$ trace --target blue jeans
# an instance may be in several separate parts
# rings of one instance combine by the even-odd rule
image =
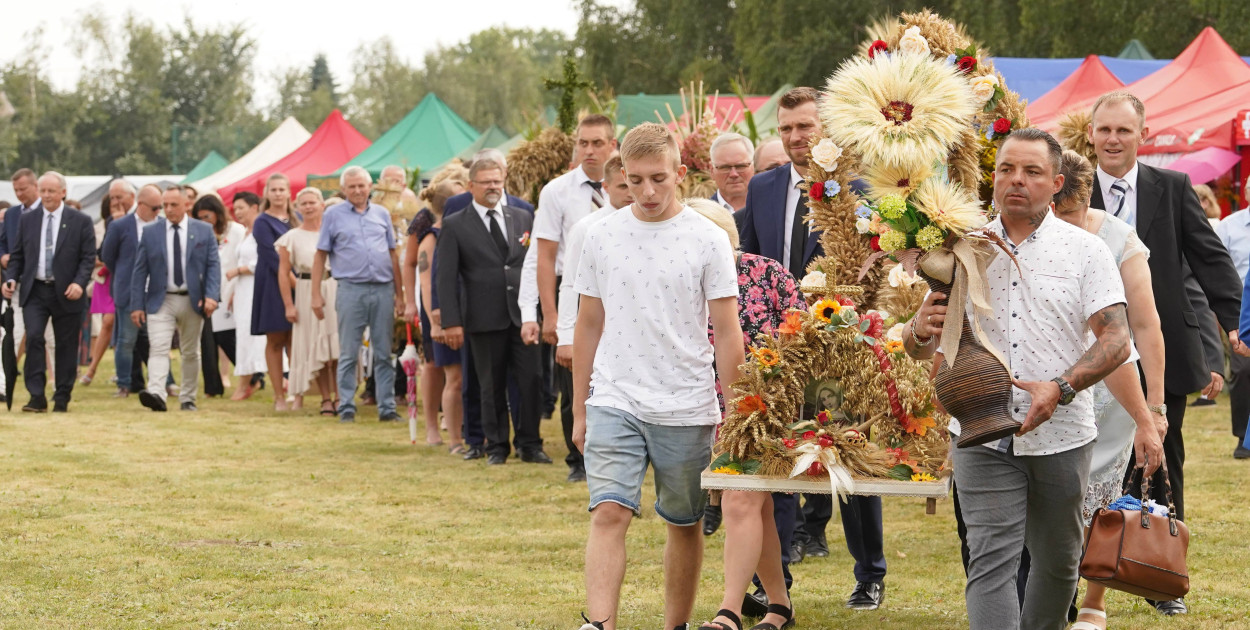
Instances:
[[[358,384],[356,378],[357,359],[366,327],[370,329],[370,346],[373,352],[373,372],[376,383],[377,408],[380,416],[396,412],[394,392],[394,365],[392,361],[392,336],[394,320],[394,287],[392,283],[353,283],[340,280],[337,286],[336,309],[341,352],[337,370],[338,390],[340,401],[339,414],[356,413],[354,397]]]
[[[131,385],[131,378],[135,348],[139,330],[132,321],[129,312],[119,308],[115,314],[115,329],[117,337],[117,342],[115,348],[115,367],[118,389],[129,390]]]

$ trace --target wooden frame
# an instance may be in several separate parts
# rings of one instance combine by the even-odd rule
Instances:
[[[731,490],[817,494],[832,494],[829,482],[825,479],[771,477],[758,475],[741,475],[714,473],[706,469],[701,475],[701,486],[708,490]],[[855,479],[856,495],[915,497],[926,498],[926,513],[935,514],[937,499],[944,498],[950,494],[952,478],[948,476],[935,482],[917,482],[888,479]]]

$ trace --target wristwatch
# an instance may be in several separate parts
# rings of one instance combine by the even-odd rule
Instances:
[[[1167,404],[1153,405],[1147,404],[1148,408],[1151,412],[1161,416],[1166,416],[1167,410]]]
[[[1077,392],[1066,380],[1061,377],[1056,377],[1051,380],[1056,383],[1059,387],[1061,395],[1058,404],[1061,405],[1067,405],[1072,402]]]

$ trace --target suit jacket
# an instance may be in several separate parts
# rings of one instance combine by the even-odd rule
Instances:
[[[789,261],[784,259],[785,239],[792,227],[785,222],[787,207],[786,201],[790,183],[791,169],[787,167],[773,169],[754,176],[749,183],[746,201],[743,209],[733,214],[739,230],[742,252],[764,256],[779,262],[788,269]],[[824,255],[820,242],[821,231],[811,231],[804,246],[803,266],[805,270],[815,257]]]
[[[24,214],[42,207],[42,200],[37,200],[32,207],[28,208],[22,205],[12,206],[4,211],[4,229],[0,237],[0,256],[11,253],[16,248],[16,244],[19,237],[20,217]]]
[[[118,312],[129,314],[131,280],[136,256],[139,247],[136,215],[132,212],[114,221],[109,225],[99,252],[99,257],[111,274],[110,292]]]
[[[509,248],[506,256],[501,255],[488,229],[475,210],[469,210],[444,219],[435,256],[438,265],[437,290],[440,296],[441,320],[443,328],[463,326],[466,332],[491,332],[522,325],[521,315],[517,300],[521,281],[521,273],[528,245],[522,243],[525,234],[532,230],[532,215],[520,208],[502,206],[507,225],[505,235]]]
[[[1165,389],[1172,394],[1187,395],[1207,385],[1211,380],[1201,333],[1201,319],[1184,287],[1185,279],[1184,263],[1187,263],[1224,330],[1235,330],[1238,325],[1241,300],[1239,288],[1243,285],[1228,253],[1207,220],[1187,175],[1139,163],[1137,187],[1137,234],[1150,251],[1149,265],[1152,276],[1152,286],[1167,350],[1165,373]],[[1103,209],[1107,208],[1096,173],[1091,207]]]
[[[83,213],[63,204],[61,223],[57,235],[52,264],[58,307],[70,312],[80,312],[86,309],[90,302],[86,292],[95,265],[96,249],[94,225],[92,219]],[[41,232],[44,210],[26,212],[20,216],[19,233],[15,248],[11,251],[9,265],[5,273],[5,280],[16,280],[21,282],[19,304],[25,306],[35,283],[40,251],[43,247],[43,236]],[[63,295],[71,283],[78,284],[84,291],[78,300],[70,300]]]
[[[158,311],[165,300],[168,280],[167,239],[168,221],[162,217],[144,230],[135,259],[130,285],[129,307],[131,311],[143,309],[150,314]],[[188,216],[182,221],[187,230],[187,248],[184,275],[190,301],[195,312],[203,316],[202,301],[206,297],[216,301],[220,300],[221,269],[216,240],[211,225]]]

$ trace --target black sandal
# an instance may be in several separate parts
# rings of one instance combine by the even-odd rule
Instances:
[[[767,608],[767,614],[774,614],[782,616],[786,619],[780,627],[770,623],[761,623],[751,627],[749,630],[782,630],[795,626],[795,620],[793,612],[793,608],[788,608],[779,604],[769,604]]]
[[[337,416],[337,407],[332,399],[323,399],[321,402],[320,416]]]
[[[724,622],[710,621],[700,625],[698,630],[741,630],[741,621],[740,616],[729,610],[725,609],[720,609],[714,617],[726,617],[734,624],[732,628]]]

